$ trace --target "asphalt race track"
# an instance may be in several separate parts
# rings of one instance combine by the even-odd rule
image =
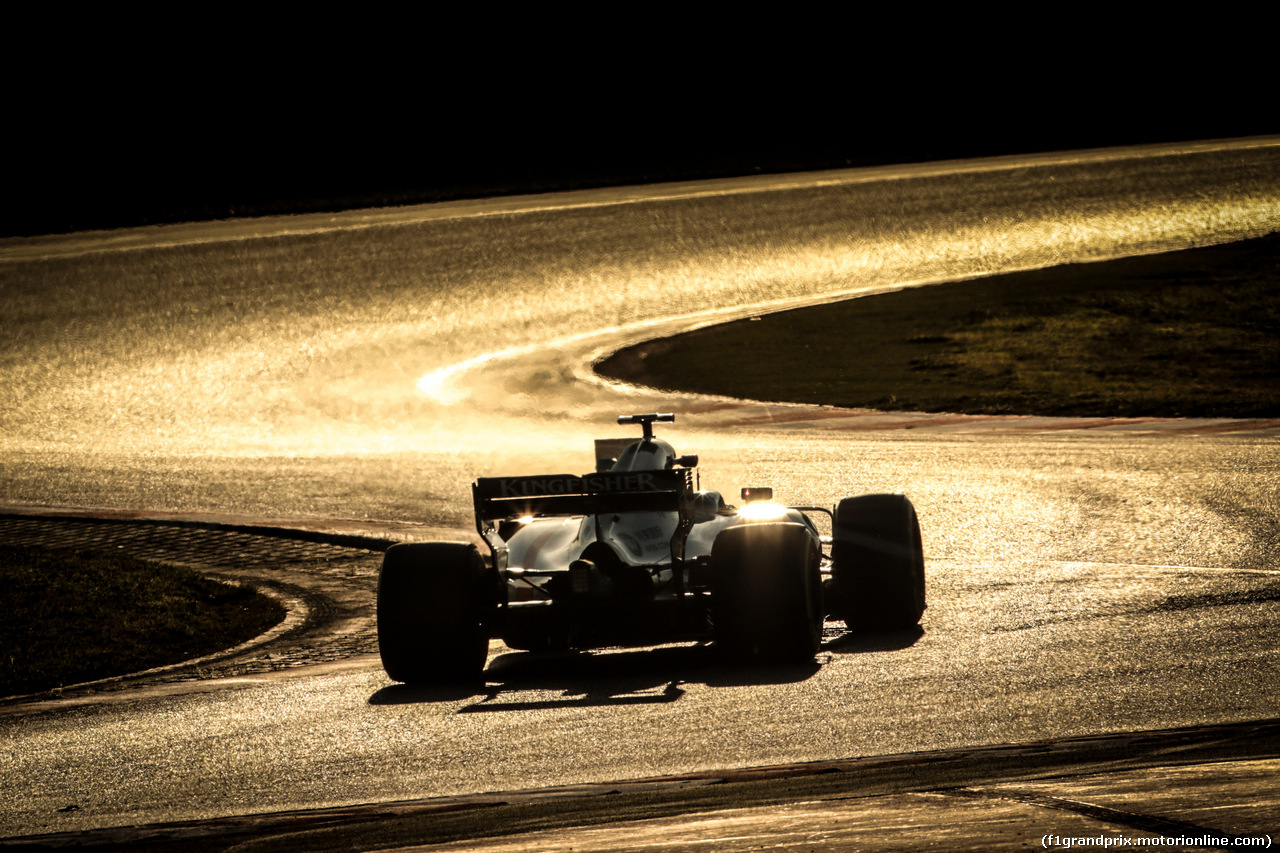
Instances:
[[[590,360],[618,345],[723,318],[919,284],[958,287],[975,275],[1240,239],[1280,229],[1280,139],[1127,150],[610,191],[0,242],[0,302],[14,332],[0,363],[0,499],[15,511],[0,521],[5,539],[115,547],[263,581],[293,603],[296,622],[261,644],[197,666],[0,706],[0,837],[33,835],[737,770],[1274,720],[1280,691],[1280,469],[1277,422],[1007,418],[900,415],[749,403],[612,386],[591,377]],[[851,636],[832,624],[811,667],[724,669],[701,647],[666,647],[552,659],[493,646],[483,691],[422,692],[391,684],[373,655],[370,615],[379,548],[391,539],[468,537],[468,484],[474,476],[591,469],[591,438],[618,435],[617,413],[675,410],[666,438],[701,457],[704,488],[771,485],[781,501],[823,505],[860,492],[905,491],[919,508],[929,575],[929,607],[919,633]],[[1231,759],[1275,757],[1275,734],[1239,729]],[[1272,826],[1216,826],[1212,815],[1195,824],[1238,834],[1274,831]]]

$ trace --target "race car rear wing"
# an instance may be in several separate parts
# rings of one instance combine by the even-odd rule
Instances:
[[[607,512],[666,511],[689,514],[694,493],[693,471],[689,469],[595,473],[582,476],[568,475],[480,478],[473,483],[473,496],[478,527],[491,520],[528,517],[593,515]]]
[[[672,561],[678,560],[693,524],[695,491],[693,469],[685,469],[596,473],[583,476],[563,475],[487,478],[478,478],[472,486],[477,531],[492,551],[494,568],[502,573],[507,567],[507,547],[494,522],[545,516],[586,516],[617,512],[676,512],[679,521],[671,539]],[[678,588],[683,589],[682,575],[677,575]]]

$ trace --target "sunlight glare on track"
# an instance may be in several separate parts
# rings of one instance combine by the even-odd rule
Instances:
[[[556,422],[562,430],[642,403],[648,393],[591,378],[589,361],[613,348],[723,320],[904,287],[1235,240],[1280,229],[1280,139],[1213,146],[1062,154],[1010,159],[710,182],[701,186],[625,188],[452,206],[436,217],[429,211],[388,212],[252,228],[211,225],[208,240],[192,225],[167,244],[161,231],[114,237],[89,252],[85,237],[69,237],[65,255],[53,241],[0,247],[0,303],[12,341],[0,360],[0,451],[214,456],[338,456],[377,453],[468,453],[527,433],[528,422]]]
[[[1236,195],[1218,186],[1176,191],[1169,176],[1141,179],[1123,202],[1100,209],[1090,198],[1076,200],[1066,186],[1072,179],[1086,185],[1101,179],[1090,169],[1072,174],[1083,162],[1105,173],[1115,165],[1099,155],[1029,167],[1017,190],[1025,195],[1014,207],[998,205],[944,222],[913,211],[915,186],[893,201],[900,207],[894,219],[837,196],[822,226],[785,217],[765,241],[736,241],[717,252],[689,239],[686,250],[675,255],[653,243],[646,263],[627,258],[614,265],[593,258],[591,273],[557,281],[559,299],[546,307],[545,321],[503,331],[524,341],[435,367],[417,381],[417,391],[433,403],[457,407],[472,399],[491,415],[508,408],[525,409],[534,398],[550,414],[578,413],[593,394],[605,409],[625,406],[644,391],[593,376],[589,362],[627,345],[733,319],[916,286],[933,285],[1066,263],[1092,262],[1255,236],[1280,228],[1280,180],[1273,155],[1270,176]],[[964,185],[957,192],[983,198],[1008,174],[975,173],[958,166],[949,179]],[[815,175],[814,186],[793,186],[799,194],[829,191]],[[653,219],[664,219],[670,198],[654,204]],[[884,185],[885,196],[893,197],[912,181]],[[727,199],[702,196],[699,204],[727,204]],[[510,399],[492,393],[499,378]],[[876,220],[876,228],[865,228],[866,217]],[[688,305],[715,306],[688,312]]]

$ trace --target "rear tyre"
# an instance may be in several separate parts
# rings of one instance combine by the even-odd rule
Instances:
[[[844,620],[850,630],[901,630],[917,625],[926,607],[924,562],[918,518],[912,503],[904,495],[876,494],[844,499],[836,508],[833,528],[831,603],[832,615]]]
[[[379,577],[377,595],[377,629],[380,654],[384,669],[393,680],[410,684],[445,684],[478,680],[484,668],[488,647],[487,615],[490,607],[486,593],[485,565],[475,546],[457,543],[414,543],[393,545],[385,553]]]
[[[727,528],[718,535],[712,547],[712,617],[716,646],[733,658],[795,663],[811,660],[819,648],[824,614],[820,575],[821,549],[814,534],[803,525],[791,523],[757,523]]]

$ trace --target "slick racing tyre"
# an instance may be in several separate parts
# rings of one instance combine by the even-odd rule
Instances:
[[[875,494],[844,499],[837,507],[834,517],[832,552],[831,615],[844,620],[849,630],[898,630],[910,628],[918,623],[926,606],[924,562],[918,518],[913,505],[904,495]]]
[[[377,631],[381,658],[385,672],[395,681],[413,684],[444,684],[478,680],[484,668],[488,647],[487,619],[488,613],[484,563],[475,546],[456,543],[414,543],[393,545],[385,553],[377,588]]]
[[[803,525],[792,523],[753,523],[726,528],[716,538],[711,552],[712,588],[712,617],[715,643],[731,658],[791,663],[810,661],[819,648],[824,614],[820,574],[821,549],[814,534]]]

